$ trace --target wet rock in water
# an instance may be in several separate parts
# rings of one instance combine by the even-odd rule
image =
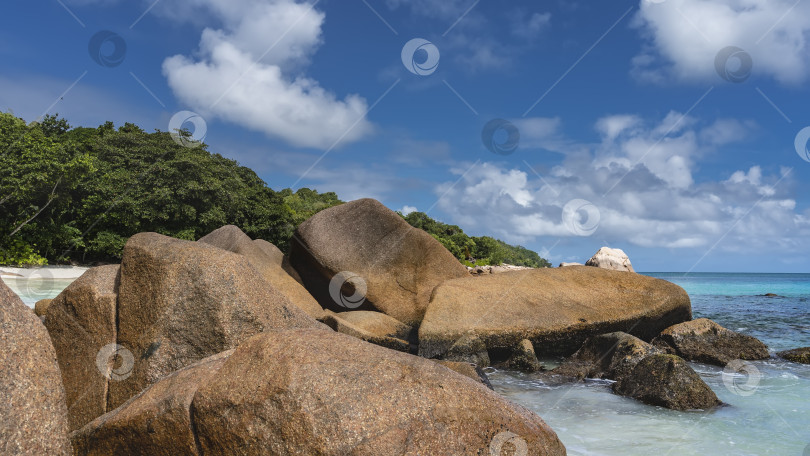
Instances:
[[[512,350],[512,354],[505,364],[507,368],[519,370],[525,372],[536,372],[544,369],[543,367],[537,358],[531,341],[527,339],[522,339]]]
[[[645,403],[677,410],[694,410],[699,409],[706,410],[721,404],[714,392],[684,360],[674,355],[664,354],[655,354],[642,359],[633,369],[631,373],[619,379],[613,386],[613,390],[618,394],[635,398]]]
[[[709,319],[702,318],[674,325],[664,330],[652,343],[656,346],[690,361],[696,361],[720,366],[724,366],[735,359],[750,360],[757,360],[768,359],[770,355],[766,345],[754,337],[738,333],[723,327]]]
[[[806,364],[810,364],[810,347],[805,347],[779,352],[777,355],[789,361],[797,363]]]
[[[0,455],[70,455],[70,445],[67,437],[68,431],[67,409],[64,390],[55,352],[47,332],[40,320],[20,298],[0,280],[0,380]]]
[[[615,249],[607,247],[602,247],[584,264],[587,266],[591,266],[618,271],[635,272],[627,255],[620,249]]]
[[[581,380],[585,378],[594,378],[616,380],[613,389],[618,394],[632,397],[646,403],[681,410],[709,408],[719,403],[710,388],[684,360],[674,355],[665,355],[662,351],[650,344],[623,332],[615,332],[589,338],[573,356],[551,372],[552,376],[572,377]]]
[[[300,225],[291,241],[290,261],[300,275],[307,288],[323,307],[335,311],[348,310],[378,310],[412,327],[421,322],[434,288],[449,279],[469,276],[465,267],[438,241],[422,230],[413,228],[400,216],[374,199],[361,199],[320,211]],[[345,290],[349,272],[357,276],[353,280],[363,283],[357,301],[343,302],[341,292],[353,296],[357,289]]]
[[[487,350],[492,364],[506,361],[513,347],[524,339],[528,339],[539,356],[568,356],[577,351],[588,337],[612,331],[628,331],[640,338],[649,340],[671,325],[691,319],[691,303],[683,288],[669,282],[637,274],[630,274],[593,267],[573,266],[562,268],[551,268],[517,271],[478,277],[469,277],[447,281],[436,288],[426,315],[419,329],[419,354],[425,357],[477,362],[469,358]],[[483,342],[483,347],[470,345],[467,341],[476,338]]]
[[[624,332],[615,332],[589,338],[577,352],[552,371],[553,374],[577,378],[577,379],[592,378],[617,380],[630,374],[635,366],[645,357],[663,352],[652,345]]]

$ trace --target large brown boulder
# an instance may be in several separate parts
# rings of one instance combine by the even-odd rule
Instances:
[[[608,332],[623,331],[649,341],[666,327],[691,319],[691,305],[688,295],[681,287],[666,281],[645,276],[583,266],[566,267],[518,271],[480,277],[471,277],[449,281],[436,288],[419,331],[419,354],[431,358],[443,358],[446,353],[458,351],[458,344],[475,336],[482,340],[488,350],[492,363],[499,363],[498,354],[509,353],[523,339],[530,339],[538,356],[560,355],[567,356],[575,352],[588,337]]]
[[[320,319],[325,316],[324,310],[303,286],[283,268],[284,261],[282,252],[270,243],[262,240],[251,240],[239,227],[228,225],[220,228],[201,238],[198,242],[205,243],[244,256],[248,261],[259,273],[265,279],[277,290],[283,294],[294,304],[303,310],[313,318]]]
[[[253,335],[266,330],[288,328],[327,328],[314,320],[271,285],[241,256],[203,243],[183,241],[152,233],[140,233],[129,239],[123,253],[118,302],[118,326],[117,343],[133,354],[134,365],[130,376],[110,384],[107,409],[111,410],[159,379],[181,368],[212,355],[233,348]]]
[[[321,211],[299,226],[291,242],[290,261],[299,273],[307,288],[324,307],[337,311],[350,309],[359,310],[377,310],[415,327],[421,321],[434,288],[446,280],[469,276],[465,267],[435,239],[425,232],[412,227],[400,216],[374,199],[361,199]],[[335,296],[337,290],[342,290],[345,295],[354,296],[359,288],[363,288],[362,298],[344,303],[340,296]],[[353,282],[351,286],[346,286],[340,273],[352,273],[360,284]],[[333,286],[330,294],[330,284],[334,278],[340,282]]]
[[[39,318],[0,279],[0,455],[66,455],[70,453],[70,446],[67,437],[68,431],[67,410],[64,391],[55,352],[46,331]]]
[[[714,392],[686,362],[678,356],[666,354],[656,354],[644,358],[635,366],[630,374],[622,377],[613,385],[614,391],[621,395],[632,397],[650,405],[655,405],[677,410],[708,409],[721,404]]]
[[[259,335],[236,349],[215,378],[200,388],[193,402],[196,426],[201,447],[204,454],[292,454],[357,455],[412,454],[450,455],[486,453],[492,438],[502,430],[508,430],[524,438],[532,454],[561,455],[566,452],[553,431],[535,414],[510,402],[471,379],[457,374],[428,360],[378,347],[341,334],[300,330]]]
[[[629,334],[622,332],[614,332],[589,338],[577,352],[552,371],[553,374],[574,377],[578,379],[589,378],[609,379],[616,380],[627,376],[640,361],[648,356],[663,353],[659,349]]]
[[[77,455],[264,455],[315,454],[327,456],[351,455],[423,454],[438,455],[487,454],[507,436],[526,446],[526,455],[564,455],[566,451],[554,432],[535,414],[499,396],[480,383],[427,360],[369,344],[335,332],[311,330],[290,330],[261,333],[230,352],[204,361],[163,379],[118,409],[94,421],[72,436]]]
[[[410,351],[409,337],[414,329],[383,313],[371,311],[347,311],[349,312],[334,313],[330,312],[322,321],[335,331],[355,337],[365,341],[396,350],[406,352]]]
[[[769,358],[769,352],[767,346],[756,338],[727,329],[709,319],[702,318],[682,323],[665,329],[653,342],[657,346],[688,360],[723,366],[736,359],[749,360],[760,360]]]
[[[118,265],[91,268],[73,282],[52,301],[46,313],[45,324],[57,355],[66,393],[70,429],[74,430],[108,411],[107,406],[108,385],[113,377],[113,370],[124,376],[129,372],[128,366],[114,364],[116,360],[113,355],[117,338],[116,321],[117,299],[120,269]]]

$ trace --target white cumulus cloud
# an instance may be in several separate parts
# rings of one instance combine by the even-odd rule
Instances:
[[[720,50],[729,46],[736,46],[750,54],[753,62],[753,73],[769,76],[785,84],[796,84],[805,80],[810,73],[810,48],[807,41],[810,30],[810,3],[790,0],[667,0],[662,2],[640,0],[640,10],[635,22],[648,39],[644,51],[634,59],[635,73],[642,78],[657,81],[672,79],[695,80],[716,77],[715,58]]]
[[[606,116],[595,123],[603,137],[598,144],[568,144],[564,162],[541,175],[526,166],[507,167],[501,163],[484,162],[472,167],[468,164],[451,171],[459,177],[438,186],[434,193],[443,196],[437,205],[454,223],[500,237],[509,242],[527,243],[543,236],[562,238],[582,235],[586,229],[572,230],[564,220],[564,209],[572,200],[584,200],[595,206],[596,212],[589,215],[587,210],[575,211],[575,221],[584,226],[590,222],[598,225],[593,235],[600,240],[647,247],[711,249],[721,239],[720,249],[742,251],[746,249],[795,251],[808,248],[807,234],[810,227],[810,216],[796,212],[796,201],[790,194],[793,180],[789,169],[765,170],[760,166],[728,171],[723,179],[715,181],[696,178],[693,174],[699,160],[719,145],[745,141],[743,122],[727,119],[709,123],[674,112],[654,123],[632,115]],[[580,201],[575,208],[584,208]]]
[[[322,41],[322,27],[325,16],[310,4],[286,0],[234,0],[192,0],[193,4],[207,11],[221,28],[205,28],[202,33],[198,51],[191,56],[177,55],[167,58],[163,64],[163,71],[174,94],[182,102],[203,116],[220,118],[266,134],[300,147],[327,148],[339,141],[348,142],[358,140],[373,129],[366,117],[367,101],[358,95],[349,95],[341,99],[321,86],[316,80],[295,74],[306,65]]]

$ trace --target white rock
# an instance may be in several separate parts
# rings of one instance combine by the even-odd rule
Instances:
[[[611,270],[635,272],[627,255],[620,249],[614,249],[607,247],[601,247],[597,253],[586,262],[585,266],[593,266]]]

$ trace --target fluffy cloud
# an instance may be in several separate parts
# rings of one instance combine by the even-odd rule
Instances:
[[[444,196],[437,205],[456,223],[499,236],[510,242],[530,242],[540,236],[567,237],[589,234],[590,225],[596,226],[594,237],[646,247],[691,248],[711,248],[720,238],[725,240],[718,248],[742,250],[750,248],[783,248],[788,251],[807,244],[805,240],[810,227],[810,217],[796,212],[796,201],[789,196],[792,181],[789,168],[767,173],[758,166],[730,172],[725,180],[697,182],[692,173],[697,160],[718,145],[744,140],[742,123],[726,119],[708,125],[674,112],[653,125],[633,115],[610,116],[599,120],[595,127],[602,135],[602,141],[594,145],[571,144],[563,162],[540,177],[527,167],[510,168],[496,163],[460,166],[452,171],[462,178],[437,186],[435,193]],[[591,151],[585,156],[578,152],[584,149]]]
[[[184,4],[184,8],[200,7],[221,24],[221,28],[204,28],[198,51],[193,57],[178,55],[167,58],[163,65],[163,71],[176,97],[190,108],[207,117],[216,117],[280,138],[293,145],[303,147],[327,148],[339,141],[348,142],[361,138],[371,130],[371,124],[366,120],[367,102],[358,95],[348,95],[342,100],[319,85],[317,81],[301,76],[294,77],[290,74],[306,65],[322,40],[321,33],[325,15],[309,4],[286,0],[261,1],[257,0],[193,0]],[[163,13],[175,11],[165,6]],[[179,14],[178,20],[187,17]]]
[[[411,213],[419,211],[416,207],[412,206],[405,205],[404,207],[400,209],[400,211],[405,217]]]
[[[635,72],[641,78],[656,81],[671,79],[693,80],[717,77],[714,62],[719,51],[728,46],[739,46],[752,56],[754,73],[770,76],[783,83],[794,84],[804,81],[810,73],[810,47],[806,41],[810,30],[810,4],[793,0],[668,0],[663,2],[640,0],[640,10],[635,24],[642,29],[648,41],[643,52],[634,59]]]

